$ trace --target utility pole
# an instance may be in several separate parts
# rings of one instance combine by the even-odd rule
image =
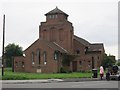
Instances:
[[[3,15],[3,41],[2,54],[2,76],[4,76],[4,55],[5,57],[4,52],[4,48],[5,36],[5,15]]]

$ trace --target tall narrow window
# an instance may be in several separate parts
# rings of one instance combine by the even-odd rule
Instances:
[[[33,51],[31,57],[32,55],[32,64],[36,63],[35,62],[34,52]]]
[[[86,54],[88,50],[88,47],[85,47],[84,51],[85,51]]]
[[[39,65],[40,63],[40,49],[38,49],[37,52],[37,59]]]
[[[82,61],[79,61],[79,64],[82,65]]]
[[[92,57],[92,69],[94,69],[94,57]]]
[[[57,50],[56,52],[55,50],[54,55],[54,60],[58,60],[59,55]]]
[[[22,62],[22,67],[24,67],[24,62]]]
[[[47,55],[45,50],[43,54],[44,63],[46,66],[47,62]]]

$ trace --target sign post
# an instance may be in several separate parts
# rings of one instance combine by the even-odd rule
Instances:
[[[5,15],[3,15],[3,40],[2,53],[2,76],[4,76],[4,55],[5,57],[4,52],[4,48],[5,36]]]

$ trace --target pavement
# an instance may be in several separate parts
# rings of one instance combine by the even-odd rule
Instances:
[[[41,79],[37,80],[39,79],[35,80],[2,80],[2,84],[18,84],[31,83],[46,83],[59,82],[76,82],[89,81],[102,81],[106,79],[104,77],[103,80],[100,80],[100,78],[73,78],[71,79]]]

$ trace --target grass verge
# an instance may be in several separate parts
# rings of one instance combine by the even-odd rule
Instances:
[[[92,74],[91,72],[83,72],[85,73],[80,72],[68,73],[62,73],[48,74],[33,73],[18,72],[12,72],[12,70],[7,68],[6,70],[5,68],[4,75],[2,78],[2,80],[22,80],[37,79],[58,79],[73,78],[91,78]]]

